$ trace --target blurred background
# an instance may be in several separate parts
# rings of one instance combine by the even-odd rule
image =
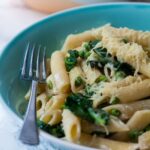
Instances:
[[[0,18],[2,18],[2,20],[0,22],[0,49],[1,49],[5,46],[7,42],[19,32],[31,24],[50,14],[55,12],[73,7],[87,5],[95,3],[114,2],[140,2],[140,0],[0,0]],[[141,0],[141,2],[150,2],[150,0]]]

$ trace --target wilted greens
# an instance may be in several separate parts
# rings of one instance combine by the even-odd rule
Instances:
[[[101,109],[94,109],[92,106],[92,100],[91,100],[86,96],[83,95],[79,93],[74,93],[70,94],[67,98],[64,108],[71,110],[73,113],[81,118],[89,121],[98,125],[104,126],[108,124],[110,119],[110,117],[108,113]]]

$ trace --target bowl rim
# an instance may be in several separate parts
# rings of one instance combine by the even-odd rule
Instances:
[[[6,55],[8,49],[22,37],[26,32],[30,32],[33,28],[40,26],[44,23],[50,19],[52,19],[56,17],[58,17],[62,15],[64,16],[70,13],[76,12],[78,11],[82,11],[88,9],[93,9],[98,7],[113,6],[117,6],[114,8],[118,7],[123,6],[129,7],[127,6],[138,6],[149,7],[150,9],[150,3],[144,2],[108,2],[108,3],[90,4],[89,5],[72,8],[65,10],[60,11],[49,15],[30,25],[24,29],[19,33],[14,36],[6,45],[2,50],[0,54],[0,60],[1,62],[3,57],[4,59],[4,55]],[[71,148],[73,147],[80,150],[85,150],[83,149],[90,150],[97,150],[97,149],[85,146],[84,145],[80,145],[63,140],[59,138],[57,138],[45,132],[40,129],[39,130],[40,136],[45,138],[52,142],[54,141],[69,148]],[[23,120],[17,115],[16,114],[13,110],[9,108],[8,104],[4,101],[4,99],[1,94],[1,90],[0,93],[0,103],[5,107],[7,112],[16,120],[17,120],[19,125],[21,125],[23,122]]]

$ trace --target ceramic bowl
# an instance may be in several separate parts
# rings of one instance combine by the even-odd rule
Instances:
[[[4,48],[0,57],[0,98],[3,102],[6,107],[6,109],[11,111],[12,116],[17,120],[21,120],[18,111],[18,105],[24,100],[24,96],[28,88],[30,83],[25,81],[20,80],[19,76],[25,48],[29,40],[32,44],[33,43],[41,44],[47,47],[48,51],[47,52],[47,56],[50,56],[53,51],[60,49],[67,35],[73,33],[78,33],[92,28],[101,26],[107,23],[111,23],[113,26],[120,27],[127,27],[139,30],[150,30],[150,13],[150,4],[142,3],[111,3],[107,4],[92,5],[68,10],[48,16],[48,17],[34,24],[22,32],[18,35]],[[81,146],[64,141],[56,138],[44,132],[41,132],[41,135],[48,139],[54,146],[60,150],[79,150],[88,149],[87,147]]]

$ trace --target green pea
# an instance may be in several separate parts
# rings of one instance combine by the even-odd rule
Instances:
[[[85,83],[83,79],[79,76],[78,76],[75,81],[75,86],[78,87],[84,84]]]
[[[121,111],[117,109],[111,109],[110,112],[111,115],[118,117],[121,115]]]
[[[114,97],[111,97],[110,102],[110,104],[118,104],[120,101],[120,99],[116,97],[112,96]]]

